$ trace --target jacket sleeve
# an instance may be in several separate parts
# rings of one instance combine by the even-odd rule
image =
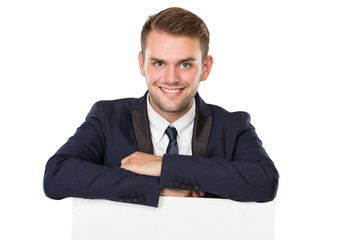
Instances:
[[[250,116],[247,113],[241,123],[246,125],[237,133],[232,158],[228,159],[218,156],[207,157],[176,155],[164,155],[160,180],[160,188],[185,189],[189,189],[197,191],[203,191],[219,197],[240,201],[249,201],[264,202],[273,200],[276,196],[279,176],[274,164],[265,151],[260,140],[255,132],[254,128],[250,123]],[[212,143],[211,147],[216,148],[216,144],[224,144],[217,140],[217,143]]]
[[[139,175],[115,166],[109,166],[103,165],[103,160],[105,152],[105,144],[106,140],[103,117],[103,112],[101,102],[97,102],[93,107],[87,117],[85,122],[78,128],[76,132],[48,161],[46,165],[43,184],[45,193],[49,198],[56,199],[62,199],[68,197],[76,197],[92,199],[103,199],[136,203],[151,206],[157,206],[159,197],[159,178],[155,177]]]

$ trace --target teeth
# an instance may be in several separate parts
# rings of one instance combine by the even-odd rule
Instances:
[[[179,90],[174,90],[166,89],[162,87],[161,88],[162,90],[169,93],[176,93],[180,92],[180,88]]]

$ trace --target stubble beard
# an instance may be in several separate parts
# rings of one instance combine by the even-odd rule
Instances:
[[[150,90],[149,93],[151,99],[156,106],[162,111],[168,113],[177,113],[182,112],[189,108],[189,107],[192,103],[194,97],[197,91],[196,90],[186,95],[179,104],[173,103],[167,103],[162,101],[158,95],[150,93],[152,92]]]

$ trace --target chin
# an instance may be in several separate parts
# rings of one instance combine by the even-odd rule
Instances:
[[[163,112],[174,113],[180,112],[184,109],[182,108],[181,107],[176,105],[174,106],[175,105],[170,105],[160,104],[160,106],[158,106]]]
[[[172,113],[179,113],[184,111],[188,108],[191,103],[191,101],[185,101],[175,104],[166,104],[166,103],[158,105],[161,110],[165,112]]]

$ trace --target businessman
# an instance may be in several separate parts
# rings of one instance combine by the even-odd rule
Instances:
[[[44,178],[44,191],[47,196],[54,199],[60,199],[68,197],[77,197],[95,199],[105,199],[157,207],[159,196],[206,197],[226,198],[238,201],[254,201],[261,202],[273,200],[276,195],[279,176],[274,164],[265,151],[251,123],[249,114],[242,112],[229,112],[218,106],[206,104],[198,94],[199,83],[208,79],[213,63],[213,57],[208,55],[209,45],[209,32],[203,20],[189,11],[179,8],[168,8],[148,18],[143,27],[141,34],[141,50],[138,56],[138,61],[141,74],[145,78],[148,90],[142,98],[133,98],[96,102],[87,116],[85,121],[71,138],[47,161]]]

